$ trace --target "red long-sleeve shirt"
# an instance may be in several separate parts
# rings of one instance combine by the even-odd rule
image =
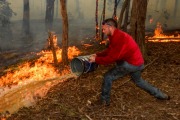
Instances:
[[[96,55],[95,61],[98,65],[99,64],[105,65],[120,61],[124,61],[128,62],[128,63],[133,65],[138,66],[144,63],[144,59],[143,58],[140,50],[138,46],[132,37],[126,33],[116,28],[112,36],[109,36],[109,40],[110,42],[108,48],[103,51],[99,53],[96,53],[97,57]]]

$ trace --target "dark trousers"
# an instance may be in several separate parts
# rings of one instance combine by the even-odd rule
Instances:
[[[145,65],[135,66],[130,64],[125,61],[121,61],[123,62],[117,63],[117,65],[106,73],[105,73],[103,81],[102,86],[101,100],[103,100],[107,102],[110,102],[110,94],[112,83],[115,80],[128,74],[130,74],[131,78],[131,79],[136,85],[144,90],[155,97],[160,99],[165,97],[163,92],[161,91],[157,88],[153,86],[146,81],[142,79],[141,74],[141,70],[143,70],[144,66]]]

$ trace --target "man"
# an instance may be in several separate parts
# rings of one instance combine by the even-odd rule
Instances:
[[[110,103],[110,93],[112,84],[112,80],[113,81],[125,75],[130,74],[131,77],[133,82],[139,87],[146,91],[158,99],[165,100],[169,100],[170,98],[169,96],[164,93],[141,78],[141,71],[144,67],[144,61],[140,50],[138,46],[131,36],[124,32],[118,29],[117,28],[117,23],[114,19],[110,18],[108,19],[107,19],[103,22],[102,27],[103,33],[107,35],[109,39],[109,44],[108,48],[101,52],[94,54],[89,58],[90,62],[95,62],[98,64],[107,65],[112,63],[116,63],[116,66],[107,72],[105,73],[102,86],[101,101],[102,104],[109,105]]]

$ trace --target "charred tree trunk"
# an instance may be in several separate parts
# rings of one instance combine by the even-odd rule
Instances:
[[[96,0],[96,10],[95,14],[96,28],[96,37],[95,35],[97,41],[98,39],[99,41],[99,31],[98,18],[98,0]]]
[[[62,41],[62,59],[63,65],[68,65],[68,20],[67,11],[66,4],[66,0],[60,0],[61,8],[61,13],[63,22],[63,26]]]
[[[106,20],[105,19],[105,14],[106,10],[105,12],[106,8],[106,0],[104,0],[103,8],[102,17],[103,20],[102,21]],[[101,40],[105,39],[104,38],[104,33],[102,31]]]
[[[58,62],[56,54],[56,42],[55,44],[54,38],[55,34],[54,36],[52,32],[49,32],[49,38],[48,38],[50,43],[50,47],[52,51],[54,61],[54,65],[57,66],[58,64]]]
[[[29,35],[30,33],[30,19],[29,21],[30,17],[30,11],[29,4],[29,0],[24,0],[24,5],[23,18],[23,30],[25,33],[25,35]]]
[[[125,0],[122,7],[119,18],[118,23],[118,28],[120,29],[122,24],[124,13],[126,9],[127,11],[128,3],[130,4],[130,0]]]
[[[146,53],[145,40],[145,21],[146,17],[147,5],[147,0],[133,0],[131,15],[131,19],[130,22],[131,28],[130,33],[135,40],[139,46],[144,57],[146,57]]]
[[[46,0],[46,14],[45,18],[46,28],[47,30],[51,30],[52,28],[54,13],[54,1],[56,0]]]
[[[116,2],[114,4],[114,8],[113,17],[111,18],[115,18],[113,19],[117,20],[117,7],[118,3],[117,0],[113,1]]]
[[[106,0],[104,0],[103,9],[103,15],[102,13],[103,22],[105,20],[106,8]]]
[[[129,12],[130,4],[130,0],[126,0],[128,1],[126,8],[125,16],[124,21],[123,27],[123,31],[127,32],[127,27],[129,23]]]

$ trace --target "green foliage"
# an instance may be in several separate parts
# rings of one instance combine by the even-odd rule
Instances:
[[[8,23],[9,25],[10,19],[14,13],[15,16],[15,14],[11,8],[10,7],[10,3],[9,3],[5,0],[0,0],[0,22],[2,25],[3,26],[7,25]]]

